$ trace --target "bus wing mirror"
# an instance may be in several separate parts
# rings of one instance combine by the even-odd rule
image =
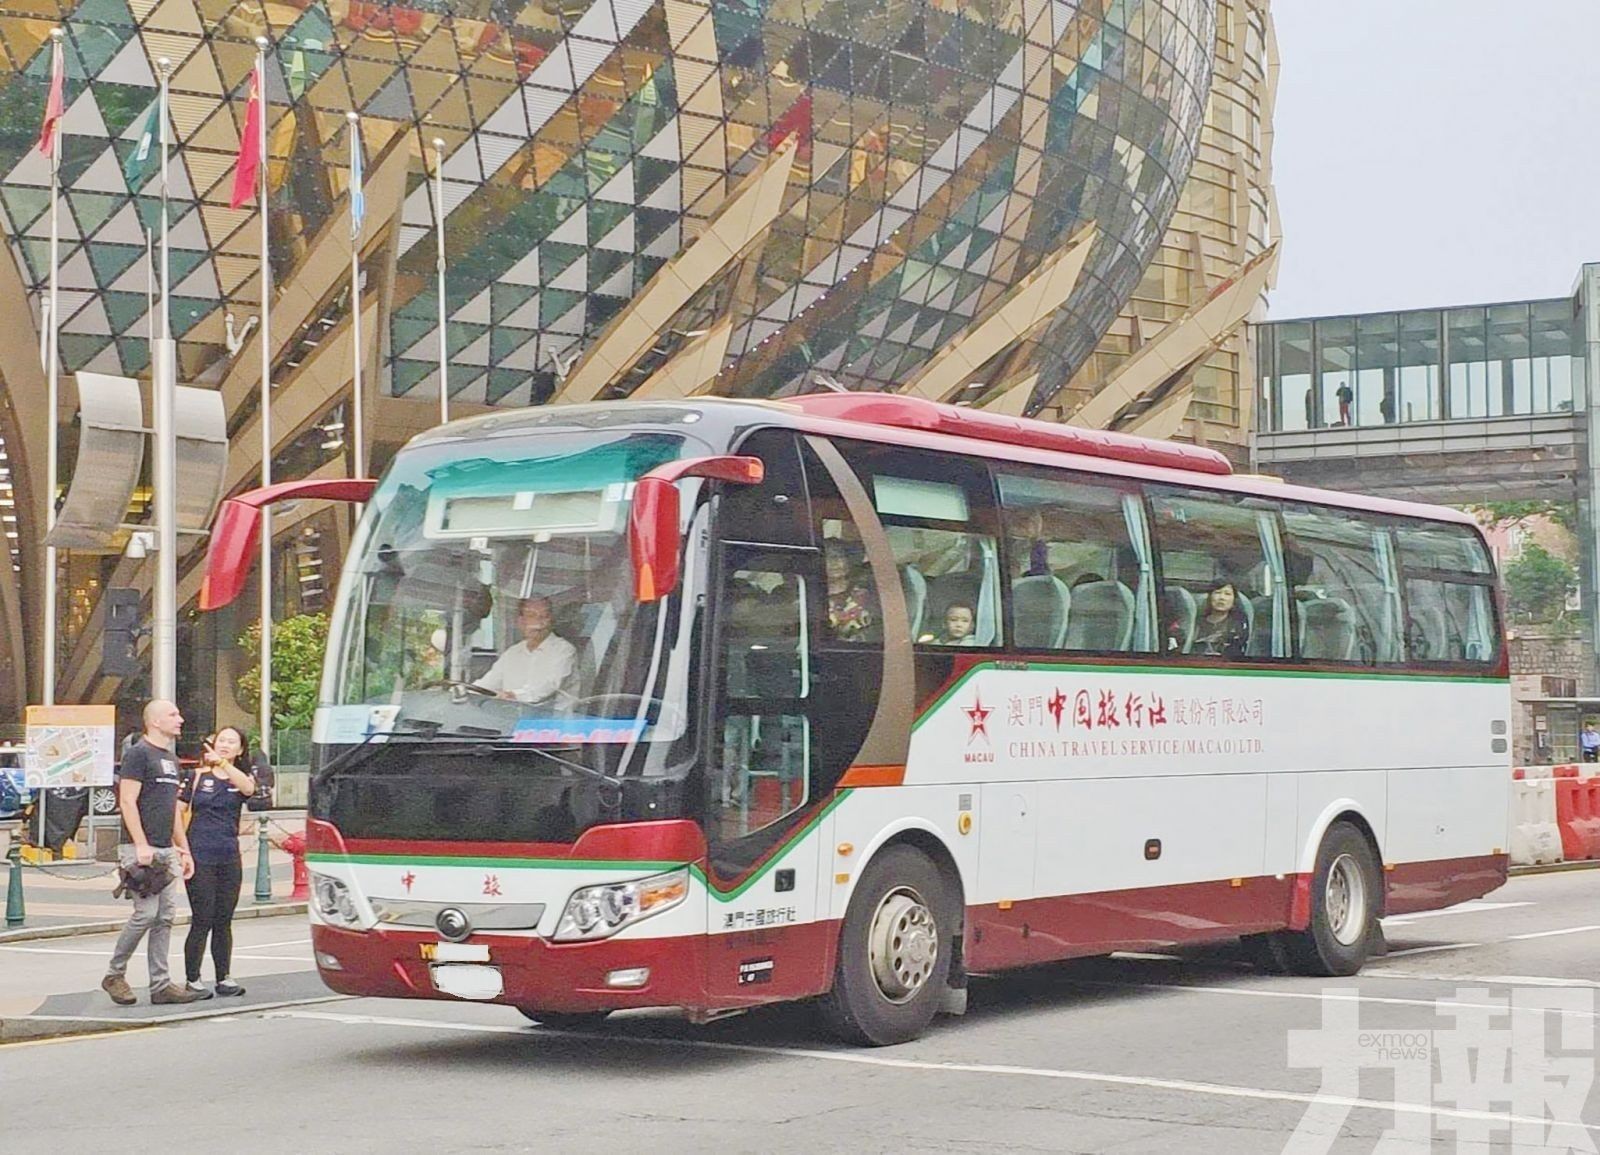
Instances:
[[[730,455],[684,459],[657,467],[636,481],[629,517],[629,546],[635,574],[635,594],[641,604],[663,599],[677,587],[679,576],[680,542],[679,526],[680,507],[677,481],[687,477],[701,477],[745,485],[760,484],[764,477],[764,464],[758,457]]]
[[[224,501],[213,523],[204,564],[199,601],[201,610],[215,610],[231,604],[243,590],[256,549],[260,531],[262,510],[271,505],[298,500],[315,499],[360,503],[369,499],[376,485],[373,479],[347,478],[292,481],[247,491]]]

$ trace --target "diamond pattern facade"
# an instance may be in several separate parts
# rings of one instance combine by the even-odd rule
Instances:
[[[662,332],[656,363],[710,323],[733,323],[717,392],[766,396],[807,385],[816,371],[858,388],[894,388],[1085,222],[1101,230],[1078,289],[1052,320],[991,368],[997,376],[1040,372],[1040,394],[1059,388],[1095,346],[1157,247],[1195,153],[1211,77],[1216,12],[1211,0],[555,0],[479,4],[189,0],[0,3],[0,207],[25,283],[36,292],[46,279],[49,168],[32,147],[47,84],[50,28],[65,22],[68,77],[63,159],[62,352],[65,368],[141,373],[148,361],[146,232],[156,221],[159,174],[132,157],[156,90],[155,61],[172,61],[172,312],[185,380],[214,378],[226,357],[226,312],[241,323],[257,306],[255,211],[226,204],[256,35],[269,36],[269,176],[276,282],[290,292],[300,263],[343,207],[346,111],[360,111],[370,174],[398,153],[407,158],[406,187],[389,219],[368,219],[368,292],[382,297],[385,393],[398,397],[436,396],[437,323],[431,140],[442,139],[451,392],[463,401],[528,405],[550,397],[574,359],[677,251],[703,231],[737,181],[791,135],[799,147],[777,217],[762,239],[690,299]]]

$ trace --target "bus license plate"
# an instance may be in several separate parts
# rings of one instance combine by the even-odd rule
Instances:
[[[456,963],[489,963],[489,947],[485,944],[476,944],[445,942],[426,943],[420,944],[421,957],[427,962]]]

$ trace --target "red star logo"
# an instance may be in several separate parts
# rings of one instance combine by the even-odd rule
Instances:
[[[981,701],[981,694],[974,698],[974,705],[962,709],[970,721],[969,744],[977,737],[981,735],[987,743],[989,737],[987,730],[987,718],[993,712],[993,708],[985,707]]]
[[[413,873],[409,871],[402,876],[401,881],[408,895],[410,894],[415,881],[415,877]]]

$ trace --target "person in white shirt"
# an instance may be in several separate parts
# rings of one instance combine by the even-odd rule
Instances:
[[[500,697],[530,703],[543,702],[553,697],[570,679],[576,662],[576,648],[569,642],[553,633],[552,606],[546,597],[531,597],[520,601],[517,622],[524,639],[502,653],[487,672],[474,684]]]

